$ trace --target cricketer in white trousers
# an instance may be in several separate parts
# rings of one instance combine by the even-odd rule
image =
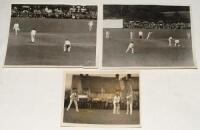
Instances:
[[[35,42],[36,30],[31,30],[31,42],[34,43]]]
[[[17,24],[16,22],[13,27],[13,29],[15,32],[16,37],[18,35],[18,31],[20,31],[19,26],[18,22]]]
[[[79,112],[78,107],[78,102],[77,104],[78,99],[78,96],[76,92],[73,92],[70,96],[70,103],[68,105],[67,110],[68,112],[70,108],[73,102],[74,102],[76,111]]]
[[[172,45],[172,39],[174,39],[170,36],[168,39],[169,47],[173,46]]]
[[[93,21],[89,21],[88,24],[88,28],[90,33],[92,31],[93,23],[94,25]]]
[[[153,32],[148,32],[147,39],[146,37],[147,40],[151,38],[150,37],[152,33]]]
[[[110,32],[108,31],[107,30],[105,36],[106,34],[106,39],[109,39],[110,37]]]
[[[191,39],[191,36],[190,32],[187,32],[187,38],[190,39]]]
[[[133,99],[133,92],[130,92],[128,96],[126,97],[127,101],[127,110],[126,114],[128,114],[132,115]]]
[[[119,95],[115,95],[114,97],[113,104],[113,114],[120,114],[120,96]]]

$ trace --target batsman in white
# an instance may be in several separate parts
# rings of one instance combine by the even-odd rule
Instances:
[[[78,95],[76,91],[73,91],[70,96],[70,103],[68,105],[67,110],[68,112],[72,104],[73,101],[75,105],[76,112],[79,112],[78,107],[78,102],[77,104],[78,99]]]
[[[31,42],[34,43],[36,38],[36,33],[38,32],[34,29],[30,31],[32,32],[30,33],[31,35]]]
[[[146,40],[147,39],[148,41],[148,38],[149,40],[152,33],[151,31],[149,32],[148,32]]]
[[[20,31],[19,24],[20,23],[15,23],[13,27],[14,32],[15,30],[15,35],[17,36],[18,35],[18,31]]]
[[[114,95],[113,104],[113,114],[120,114],[120,98],[119,93],[116,93],[115,97]]]
[[[64,52],[67,52],[65,51],[70,52],[71,50],[71,43],[67,38],[64,43],[63,49],[64,47]]]
[[[128,46],[128,47],[125,52],[128,53],[129,51],[130,49],[131,51],[131,53],[134,54],[134,43],[135,42],[131,41]]]
[[[94,26],[93,20],[92,20],[88,22],[88,27],[90,33],[92,30],[93,24]]]
[[[168,39],[168,44],[170,48],[172,45],[172,41],[173,39],[171,35]]]

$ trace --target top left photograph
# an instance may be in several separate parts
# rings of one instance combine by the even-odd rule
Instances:
[[[6,55],[4,65],[6,67],[21,67],[25,66],[30,67],[52,67],[56,66],[61,67],[96,67],[96,45],[97,23],[97,5],[53,5],[21,4],[11,4],[11,13],[10,28],[7,47]]]

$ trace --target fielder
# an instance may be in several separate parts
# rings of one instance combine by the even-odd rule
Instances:
[[[150,37],[152,33],[150,30],[150,33],[149,31],[146,39],[148,40]]]
[[[69,40],[67,38],[64,43],[64,47],[62,48],[64,48],[64,52],[67,52],[65,51],[70,52],[71,50],[71,44]]]
[[[68,105],[67,110],[68,112],[72,104],[73,101],[75,105],[76,112],[79,112],[78,107],[78,102],[77,104],[78,99],[78,95],[75,91],[71,93],[73,94],[70,95],[70,103]]]
[[[141,31],[139,31],[139,38],[142,39],[143,39],[143,32]]]
[[[105,36],[106,34],[106,39],[110,39],[110,32],[108,31],[106,31]]]
[[[187,32],[187,38],[190,39],[191,39],[191,36],[190,32]]]
[[[131,90],[127,96],[126,95],[127,103],[127,110],[126,114],[128,114],[132,115],[133,101],[133,93],[132,88]]]
[[[34,30],[31,30],[31,42],[34,43],[35,41],[36,34],[36,30],[32,29]]]
[[[170,48],[172,45],[172,41],[173,39],[171,35],[168,39],[168,44]]]
[[[131,51],[131,53],[134,54],[134,42],[133,41],[129,43],[128,47],[125,52],[128,53],[130,49]]]
[[[93,20],[92,20],[88,22],[88,27],[90,33],[92,31],[93,23],[94,25]]]
[[[113,104],[113,114],[120,114],[120,97],[118,93],[116,93],[115,97],[114,95]]]
[[[14,32],[15,30],[15,34],[17,37],[18,31],[20,31],[19,24],[20,23],[15,23],[13,27]]]

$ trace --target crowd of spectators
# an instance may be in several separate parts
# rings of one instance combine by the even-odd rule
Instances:
[[[151,29],[190,29],[191,27],[190,23],[188,22],[166,22],[162,20],[161,20],[157,22],[141,21],[132,21],[124,22],[124,28],[128,28],[132,29],[136,28]]]
[[[71,19],[97,19],[97,11],[96,7],[88,6],[78,6],[80,5],[74,6],[43,6],[45,5],[41,6],[25,5],[17,5],[12,7],[11,14],[12,17],[18,17],[27,18],[25,17],[32,18],[57,18],[62,19],[66,18]]]
[[[154,29],[190,29],[190,10],[189,6],[169,6],[149,5],[105,5],[104,8],[104,19],[123,19],[124,21],[124,28],[135,28]]]

